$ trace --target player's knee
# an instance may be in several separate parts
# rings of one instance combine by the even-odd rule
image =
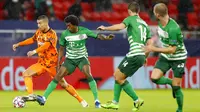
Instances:
[[[114,77],[116,82],[120,84],[123,84],[124,80],[123,80],[116,75]]]
[[[175,91],[175,92],[181,89],[181,87],[179,86],[172,86],[173,91]]]

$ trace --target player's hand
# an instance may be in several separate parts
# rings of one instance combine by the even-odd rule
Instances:
[[[98,27],[97,30],[105,30],[106,28],[106,27],[102,25]]]
[[[106,40],[111,40],[116,36],[114,34],[109,34],[106,38],[108,39]]]
[[[16,51],[16,48],[19,47],[19,44],[13,44],[13,51]]]
[[[28,57],[30,57],[34,55],[35,53],[36,55],[36,51],[34,49],[33,51],[29,51],[27,54]]]
[[[153,50],[153,46],[152,45],[148,45],[144,47],[143,50],[147,53],[154,51]]]

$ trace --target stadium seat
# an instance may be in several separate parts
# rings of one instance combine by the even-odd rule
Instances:
[[[28,10],[25,12],[26,18],[26,20],[34,20],[34,16],[35,16],[33,12],[33,10]]]
[[[114,12],[110,12],[110,14],[112,18],[113,21],[122,21],[124,19],[122,15],[120,14],[122,13]]]
[[[177,6],[179,4],[180,0],[171,0],[171,3]]]
[[[196,13],[192,12],[193,13],[187,13],[187,18],[189,29],[194,28],[194,29],[198,29],[200,24],[199,23],[198,17],[197,17]]]
[[[58,11],[62,12],[63,11],[63,7],[62,3],[58,2],[54,2],[53,5],[54,11]]]
[[[71,5],[72,4],[67,1],[63,2],[62,5],[63,11],[64,11],[68,12],[68,8],[69,9]]]
[[[170,14],[172,17],[172,14],[175,20],[178,16],[178,10],[176,5],[172,4],[168,4],[168,8],[169,16]]]
[[[3,20],[4,18],[4,14],[3,10],[0,10],[0,20]]]
[[[127,11],[128,7],[128,4],[127,3],[124,3],[120,4],[120,11],[123,12]]]
[[[82,2],[81,5],[83,11],[92,12],[93,10],[92,5],[91,4]]]
[[[114,12],[120,12],[121,11],[121,7],[120,4],[112,4],[112,8]]]
[[[101,18],[100,14],[96,12],[92,12],[91,15],[91,20],[94,21],[100,21],[101,19]]]
[[[91,13],[87,12],[83,12],[82,14],[85,19],[87,20],[91,20]]]
[[[121,15],[123,19],[122,20],[129,16],[127,10],[126,12],[122,12]]]
[[[146,12],[140,12],[139,15],[146,23],[149,23],[151,20],[149,14]]]
[[[101,12],[100,14],[102,22],[103,21],[107,21],[107,22],[112,20],[112,18],[110,14],[110,12]]]
[[[200,0],[192,0],[193,5],[195,5],[199,6],[200,4]]]
[[[62,11],[55,11],[55,14],[56,18],[62,21],[64,20],[64,15]]]
[[[200,15],[200,7],[197,5],[193,5],[194,11],[197,15]]]

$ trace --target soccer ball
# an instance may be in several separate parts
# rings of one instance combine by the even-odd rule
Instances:
[[[25,106],[25,102],[23,101],[21,96],[18,96],[14,98],[13,101],[13,106],[16,108],[23,108]]]

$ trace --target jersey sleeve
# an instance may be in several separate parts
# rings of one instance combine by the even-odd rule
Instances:
[[[96,39],[97,38],[97,34],[92,31],[88,29],[86,29],[86,35],[89,37],[95,38]]]
[[[174,28],[173,28],[169,30],[169,45],[176,46],[177,44],[177,38],[178,30]]]
[[[38,31],[39,33],[38,29],[32,37],[33,40],[36,41],[38,36]]]
[[[130,22],[128,17],[124,19],[122,23],[124,23],[126,27],[129,26]]]
[[[59,43],[61,46],[65,46],[66,44],[65,35],[63,31],[59,40]]]

